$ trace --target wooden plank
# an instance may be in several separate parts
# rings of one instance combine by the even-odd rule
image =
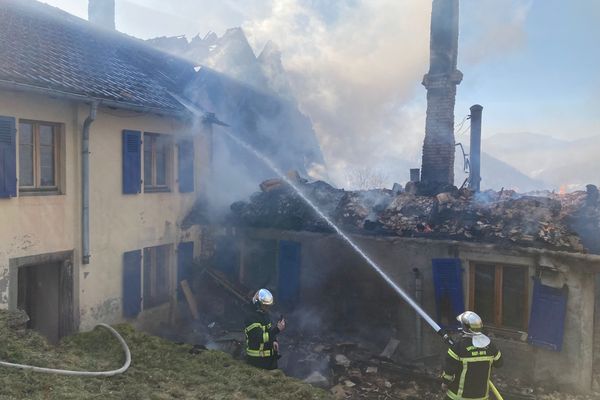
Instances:
[[[494,300],[494,321],[496,326],[502,326],[503,290],[503,281],[502,277],[503,269],[501,265],[496,265],[495,270],[495,277]]]
[[[380,357],[382,357],[390,359],[397,349],[400,343],[400,341],[396,339],[392,338],[391,338],[384,349],[380,355]]]
[[[529,269],[527,268],[525,269],[526,273],[524,275],[524,302],[523,325],[523,330],[526,331],[528,330],[529,316],[530,311],[529,296],[529,284],[530,280],[529,273]]]
[[[189,308],[192,315],[195,320],[199,319],[199,314],[198,312],[196,300],[187,281],[188,280],[182,280],[180,283],[181,286]]]

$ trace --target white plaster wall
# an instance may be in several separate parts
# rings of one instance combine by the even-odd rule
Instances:
[[[0,308],[7,308],[9,292],[9,259],[20,257],[74,249],[79,238],[77,205],[79,198],[75,183],[79,175],[74,165],[78,163],[77,140],[74,132],[78,123],[76,106],[70,102],[38,96],[9,92],[0,92],[0,115],[15,117],[18,125],[19,119],[26,119],[64,123],[65,151],[64,155],[67,167],[64,184],[65,194],[46,196],[21,196],[9,199],[0,199]]]
[[[81,265],[81,211],[80,136],[83,123],[89,112],[89,106],[39,95],[2,92],[0,99],[0,115],[62,123],[65,127],[66,150],[63,156],[66,162],[65,194],[50,196],[31,196],[0,200],[0,307],[6,308],[8,303],[9,285],[8,263],[11,258],[69,250],[74,250],[74,265],[76,273],[76,298],[79,302],[78,316],[81,330],[91,329],[97,322],[121,322],[123,252],[164,244],[172,244],[175,250],[180,240],[190,241],[199,239],[180,229],[180,223],[194,203],[203,186],[201,181],[207,166],[202,166],[208,159],[203,141],[205,137],[197,128],[173,118],[127,111],[99,108],[96,121],[91,124],[90,132],[90,264]],[[184,135],[194,135],[195,155],[195,192],[180,194],[177,182],[177,146],[173,147],[171,162],[171,191],[164,193],[143,193],[135,195],[122,195],[122,129],[127,129],[167,134],[177,137]],[[176,253],[174,250],[171,264],[174,278],[176,267]]]

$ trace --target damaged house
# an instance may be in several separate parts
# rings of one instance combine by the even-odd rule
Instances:
[[[312,129],[309,122],[290,102],[207,68],[152,47],[149,43],[115,31],[115,1],[89,1],[89,22],[34,0],[0,0],[0,8],[0,244],[0,308],[26,310],[31,320],[28,324],[54,341],[78,329],[87,330],[99,322],[115,323],[126,319],[140,323],[166,320],[170,304],[174,301],[179,271],[202,253],[200,228],[182,226],[182,221],[200,197],[207,197],[209,186],[236,168],[254,183],[268,175],[265,169],[244,168],[252,163],[233,154],[214,161],[213,154],[227,153],[229,144],[213,131],[214,116],[203,110],[216,111],[239,135],[276,154],[285,146],[295,158],[281,158],[282,168],[305,169],[311,162],[323,162],[315,137],[302,143],[300,132]],[[279,131],[295,132],[297,141],[281,141]],[[229,160],[229,170],[223,170],[222,160]]]
[[[495,339],[507,360],[502,375],[550,388],[590,391],[599,371],[600,257],[600,204],[593,186],[588,192],[559,195],[533,196],[519,195],[511,191],[475,193],[467,189],[441,193],[436,196],[423,196],[408,192],[396,193],[389,190],[350,192],[333,188],[325,183],[300,181],[296,184],[377,263],[388,276],[399,285],[445,328],[453,332],[456,328],[455,316],[468,308],[480,314],[486,323],[488,333]],[[242,294],[251,292],[252,288],[266,287],[273,291],[290,324],[297,324],[303,335],[326,336],[335,331],[340,342],[350,338],[384,348],[390,337],[411,344],[399,347],[393,358],[406,363],[438,362],[444,350],[440,339],[361,257],[286,184],[272,182],[248,201],[233,204],[227,227],[216,229],[212,242],[214,255],[203,263],[221,281],[226,280]],[[183,223],[193,225],[196,218],[202,219],[202,209],[195,209]]]
[[[455,316],[469,308],[482,316],[490,334],[505,355],[505,366],[499,373],[507,378],[558,389],[586,392],[600,385],[600,206],[597,186],[589,185],[585,191],[563,194],[544,192],[526,196],[509,190],[479,192],[479,170],[472,176],[467,188],[454,188],[454,104],[457,86],[463,78],[457,69],[458,1],[434,1],[431,30],[431,67],[423,82],[429,94],[422,171],[404,189],[351,192],[337,189],[321,181],[309,182],[292,173],[290,177],[299,190],[354,241],[392,281],[403,287],[445,330],[456,332]],[[350,338],[382,349],[395,338],[398,349],[385,355],[405,363],[438,365],[445,349],[440,339],[382,278],[369,263],[342,238],[284,179],[273,179],[260,184],[261,191],[233,205],[224,225],[215,228],[202,265],[214,281],[241,297],[262,286],[273,291],[290,323],[297,326],[303,339],[336,335],[333,340],[342,343]],[[208,211],[199,204],[184,221],[185,226],[203,225]],[[210,296],[199,300],[210,313]],[[326,371],[313,365],[313,371]],[[308,377],[312,368],[302,371]]]

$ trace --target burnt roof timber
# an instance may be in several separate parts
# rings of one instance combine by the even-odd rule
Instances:
[[[383,236],[365,235],[352,233],[349,236],[366,240],[373,240],[385,242],[395,242],[425,244],[440,244],[454,247],[460,250],[467,250],[475,252],[488,252],[492,251],[501,254],[514,253],[510,255],[527,256],[549,256],[564,259],[566,258],[586,263],[589,267],[581,267],[590,270],[587,272],[600,272],[600,255],[554,250],[532,247],[524,247],[515,245],[510,247],[489,243],[461,241],[442,239],[417,238],[393,236]],[[268,234],[277,234],[279,239],[286,239],[300,236],[311,237],[319,236],[324,237],[338,237],[337,233],[282,230],[270,228],[236,227],[239,232],[259,236],[271,237]]]

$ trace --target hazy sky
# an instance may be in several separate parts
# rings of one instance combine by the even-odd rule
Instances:
[[[425,91],[420,82],[428,68],[430,1],[426,0],[117,0],[117,30],[142,38],[182,35],[193,36],[213,31],[220,35],[229,27],[242,26],[257,53],[269,38],[278,44],[302,109],[313,120],[327,160],[340,160],[340,169],[369,153],[370,161],[419,158],[424,133]],[[472,104],[479,103],[484,106],[484,136],[509,132],[532,132],[572,139],[600,134],[600,46],[596,43],[600,35],[600,0],[461,0],[459,68],[464,74],[464,80],[458,88],[456,111],[457,123],[463,118]],[[87,11],[87,0],[44,0],[48,3],[85,18]],[[457,136],[457,141],[469,141],[466,134]],[[347,145],[361,142],[360,146]]]

